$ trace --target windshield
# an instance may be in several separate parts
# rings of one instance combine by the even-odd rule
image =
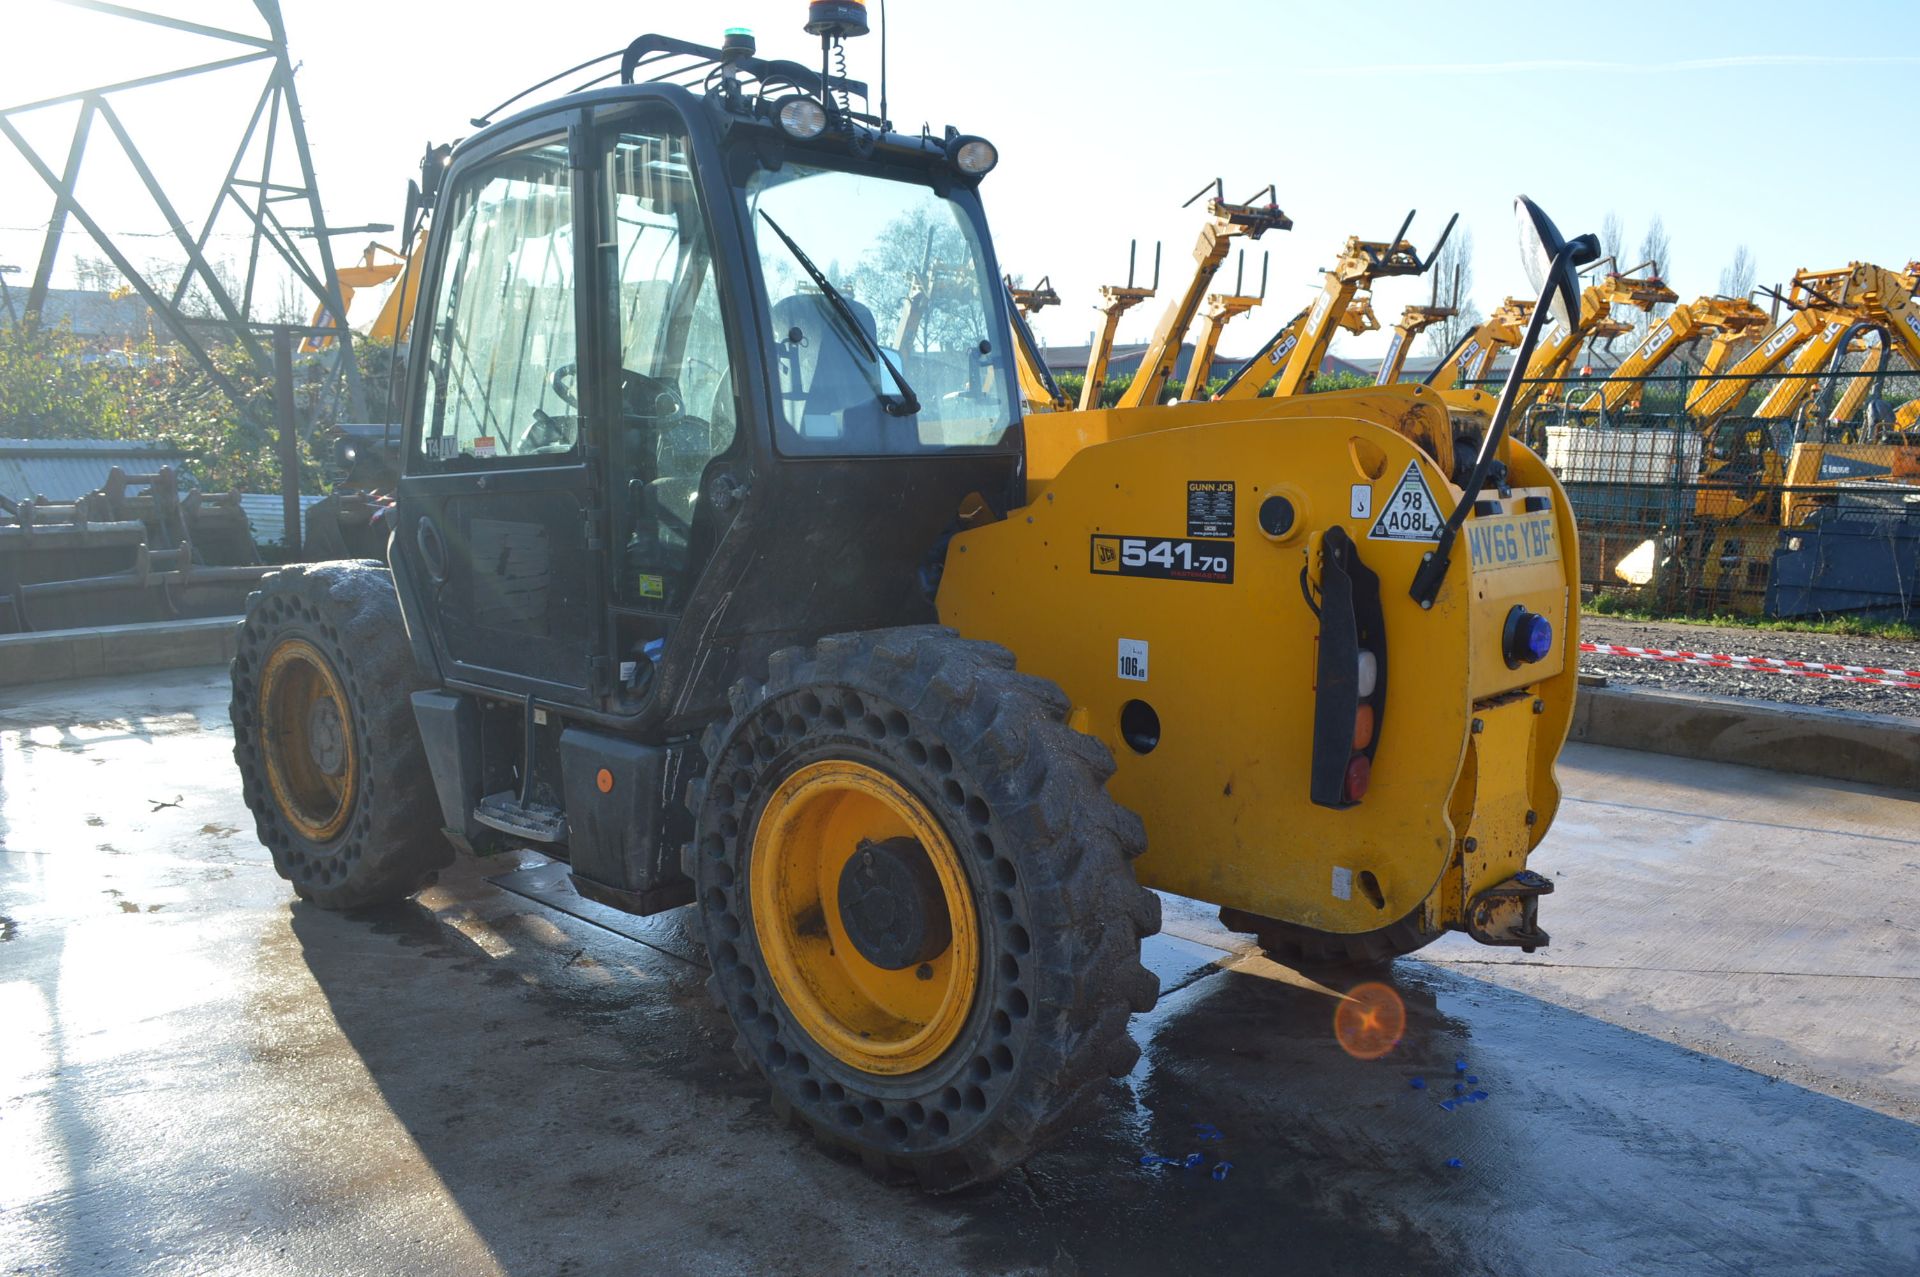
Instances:
[[[887,454],[999,444],[1013,420],[1013,378],[1004,339],[996,334],[995,280],[989,276],[972,221],[952,202],[921,185],[789,163],[777,171],[758,170],[745,190],[772,319],[766,335],[777,380],[777,441],[788,453]],[[811,279],[801,255],[822,273],[851,309],[856,331],[838,305]],[[895,416],[901,405],[916,400],[918,412]],[[791,247],[769,223],[769,218],[794,241]]]

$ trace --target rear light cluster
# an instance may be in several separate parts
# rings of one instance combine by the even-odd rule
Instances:
[[[1348,761],[1345,775],[1344,794],[1348,803],[1358,803],[1366,794],[1371,778],[1371,758],[1376,736],[1378,715],[1373,698],[1379,687],[1379,658],[1372,650],[1364,647],[1358,651],[1356,689],[1359,700],[1355,713],[1352,740],[1353,755]]]
[[[1318,656],[1315,677],[1315,713],[1309,796],[1316,805],[1345,809],[1359,803],[1367,794],[1384,715],[1386,682],[1386,646],[1378,577],[1361,562],[1356,544],[1338,525],[1323,535],[1321,546]]]

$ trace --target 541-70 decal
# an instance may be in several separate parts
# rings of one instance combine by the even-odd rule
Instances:
[[[1227,540],[1125,536],[1096,534],[1091,537],[1091,570],[1095,573],[1165,579],[1226,583],[1233,581],[1234,542]]]

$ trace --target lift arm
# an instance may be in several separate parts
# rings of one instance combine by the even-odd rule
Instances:
[[[1271,185],[1244,204],[1225,202],[1218,180],[1208,204],[1208,217],[1194,248],[1195,271],[1184,292],[1169,305],[1161,319],[1132,383],[1121,396],[1118,407],[1127,408],[1156,404],[1174,370],[1183,339],[1234,239],[1243,236],[1254,240],[1270,229],[1290,230],[1292,222],[1278,206],[1275,190]],[[1263,195],[1268,198],[1265,204],[1254,203]],[[1188,205],[1207,193],[1203,189]]]
[[[1767,314],[1748,300],[1709,296],[1677,307],[1656,324],[1646,338],[1579,407],[1613,411],[1638,404],[1643,380],[1683,345],[1708,333],[1749,332],[1767,323]]]
[[[1533,301],[1508,297],[1487,319],[1463,336],[1424,379],[1425,384],[1437,390],[1451,390],[1461,383],[1471,383],[1482,379],[1498,351],[1518,346],[1531,314]]]
[[[1424,259],[1404,236],[1415,214],[1411,210],[1395,237],[1386,243],[1349,237],[1332,270],[1326,272],[1321,293],[1304,314],[1288,324],[1253,358],[1236,371],[1218,397],[1224,401],[1257,397],[1278,369],[1272,395],[1280,398],[1304,391],[1323,364],[1335,331],[1358,293],[1370,291],[1377,279],[1425,273],[1443,247],[1458,217],[1451,218],[1434,248]]]
[[[1387,354],[1383,359],[1376,377],[1375,385],[1390,385],[1399,381],[1415,338],[1434,325],[1456,316],[1459,312],[1455,306],[1410,304],[1404,308],[1402,317],[1392,330],[1393,334]]]
[[[1539,398],[1557,398],[1560,390],[1558,379],[1564,376],[1585,341],[1619,334],[1625,330],[1610,318],[1615,305],[1629,305],[1648,313],[1657,305],[1675,303],[1679,297],[1656,276],[1612,273],[1583,290],[1579,313],[1570,329],[1556,323],[1544,337],[1529,364],[1514,407],[1517,412]]]

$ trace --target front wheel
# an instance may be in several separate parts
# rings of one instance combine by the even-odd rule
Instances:
[[[272,854],[275,868],[302,897],[326,908],[350,908],[402,899],[423,887],[452,857],[409,698],[418,683],[389,572],[376,563],[349,561],[288,567],[265,578],[249,602],[231,669],[234,755],[260,840]]]
[[[1103,1079],[1128,1071],[1138,1055],[1126,1029],[1130,1013],[1152,1008],[1158,983],[1139,963],[1139,941],[1159,928],[1158,898],[1135,882],[1129,861],[1144,849],[1143,826],[1104,790],[1114,764],[1105,746],[1065,725],[1066,700],[1052,684],[1014,672],[1010,653],[933,627],[840,636],[772,658],[769,683],[735,688],[730,722],[709,734],[694,870],[715,998],[734,1018],[737,1054],[771,1084],[776,1107],[884,1175],[909,1175],[939,1191],[992,1179],[1030,1154]]]

